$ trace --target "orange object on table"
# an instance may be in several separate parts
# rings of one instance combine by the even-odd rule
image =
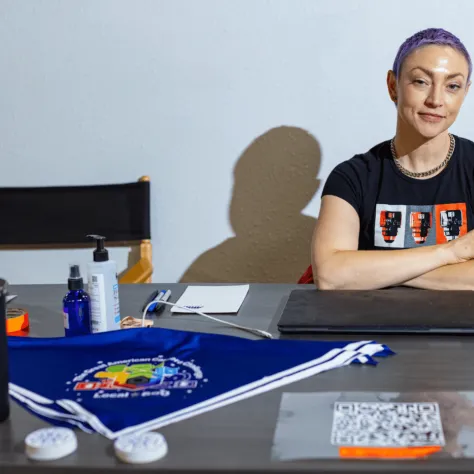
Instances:
[[[348,458],[357,459],[366,458],[379,459],[383,458],[388,459],[412,459],[423,458],[435,453],[441,451],[442,447],[440,446],[422,446],[418,447],[339,447],[339,454],[341,458]]]
[[[6,330],[7,334],[12,335],[15,333],[20,333],[29,327],[29,318],[28,313],[26,310],[18,308],[7,308],[6,321]]]

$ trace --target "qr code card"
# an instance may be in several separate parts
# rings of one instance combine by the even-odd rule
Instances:
[[[335,402],[331,438],[331,443],[337,446],[396,447],[436,446],[444,446],[445,442],[438,403],[401,403],[379,402]]]

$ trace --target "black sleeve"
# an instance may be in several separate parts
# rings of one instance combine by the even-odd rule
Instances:
[[[362,160],[357,157],[356,157],[341,163],[334,168],[327,179],[322,192],[322,196],[329,195],[336,196],[351,204],[361,218],[363,211],[363,183],[367,180],[362,176],[367,172]]]

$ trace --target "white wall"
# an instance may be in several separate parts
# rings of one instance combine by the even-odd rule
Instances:
[[[321,145],[322,163],[318,178],[324,180],[336,164],[394,134],[394,110],[386,92],[385,78],[400,43],[417,30],[433,26],[446,28],[461,37],[470,51],[474,53],[474,33],[470,19],[474,13],[473,0],[453,1],[448,5],[445,0],[400,0],[395,3],[383,0],[187,0],[1,0],[0,5],[0,186],[80,184],[131,181],[146,173],[152,180],[152,225],[155,271],[153,281],[176,281],[196,257],[233,234],[227,217],[232,188],[232,170],[240,155],[254,139],[273,128],[285,125],[301,128],[313,135]],[[84,262],[90,257],[87,251],[0,252],[0,273],[12,282],[64,282],[67,276],[67,263],[72,260]],[[468,99],[453,132],[474,139],[472,99]],[[304,213],[317,217],[322,185]],[[126,263],[127,251],[111,250],[122,270]]]

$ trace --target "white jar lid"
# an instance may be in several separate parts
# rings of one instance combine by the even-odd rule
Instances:
[[[77,449],[77,439],[75,433],[70,428],[53,427],[55,428],[46,428],[40,429],[29,434],[25,439],[25,448],[26,454],[30,459],[42,461],[56,460],[69,455]]]
[[[121,436],[114,443],[115,452],[118,458],[124,462],[128,463],[139,464],[153,462],[162,458],[167,454],[168,450],[167,444],[164,436],[159,433],[153,432],[146,432],[148,433],[143,433]]]

